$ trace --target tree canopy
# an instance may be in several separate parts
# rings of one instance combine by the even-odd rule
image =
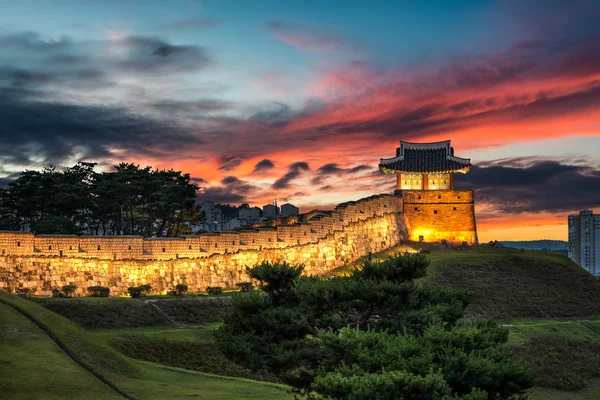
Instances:
[[[195,203],[196,185],[190,182],[190,176],[179,171],[154,169],[130,163],[122,163],[114,166],[112,171],[98,173],[94,170],[96,163],[79,162],[75,166],[59,170],[51,166],[39,171],[26,170],[4,188],[0,188],[0,230],[31,230],[36,233],[83,233],[108,235],[127,234],[150,236],[175,236],[192,232],[188,225],[202,222],[204,215]]]
[[[518,399],[533,383],[533,371],[516,359],[501,345],[508,340],[508,330],[489,320],[467,321],[462,317],[471,297],[470,292],[429,286],[418,280],[426,272],[428,261],[423,254],[395,255],[384,262],[368,263],[349,276],[327,279],[301,276],[302,268],[283,264],[272,265],[264,263],[248,270],[249,276],[262,284],[262,290],[234,297],[232,311],[224,317],[224,324],[215,335],[220,348],[231,359],[255,370],[268,370],[311,399],[489,399]]]

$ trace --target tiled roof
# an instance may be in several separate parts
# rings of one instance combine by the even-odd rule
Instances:
[[[379,166],[380,171],[385,174],[392,174],[400,172],[431,173],[467,172],[471,166],[470,160],[453,156],[448,142],[448,147],[435,148],[431,148],[430,144],[423,144],[423,148],[414,148],[419,145],[412,145],[411,148],[399,148],[396,157],[389,159],[381,159]],[[450,149],[450,154],[447,150]]]

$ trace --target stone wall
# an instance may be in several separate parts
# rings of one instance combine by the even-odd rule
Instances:
[[[311,214],[305,222],[262,229],[175,238],[144,238],[136,236],[116,236],[112,237],[39,235],[16,232],[0,232],[0,289],[13,290],[20,287],[36,288],[37,294],[48,295],[52,289],[68,284],[78,285],[78,294],[85,294],[86,287],[98,285],[110,287],[113,295],[125,293],[128,287],[148,283],[157,291],[170,290],[178,283],[186,283],[191,291],[200,291],[209,286],[232,286],[247,279],[244,267],[255,265],[265,260],[273,262],[284,261],[294,264],[304,264],[308,274],[322,274],[350,262],[370,252],[380,251],[407,239],[403,210],[402,197],[390,195],[378,195],[357,201],[340,204],[333,211]]]
[[[440,242],[445,239],[448,243],[459,244],[465,243],[470,244],[477,244],[477,238],[473,190],[418,190],[416,191],[406,191],[402,192],[404,207],[405,222],[410,241]]]

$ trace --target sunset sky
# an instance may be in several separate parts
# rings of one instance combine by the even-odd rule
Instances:
[[[279,1],[21,0],[0,2],[0,187],[25,169],[39,169],[49,164],[67,167],[81,160],[98,162],[101,170],[123,161],[189,172],[199,185],[202,199],[238,204],[244,202],[261,206],[274,200],[296,204],[302,210],[332,207],[341,202],[393,191],[396,177],[378,173],[378,159],[394,156],[399,140],[422,142],[451,139],[457,156],[472,159],[472,171],[456,177],[456,187],[476,189],[479,240],[567,239],[567,214],[586,208],[600,210],[600,1]]]

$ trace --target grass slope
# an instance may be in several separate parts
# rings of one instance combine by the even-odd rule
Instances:
[[[16,399],[32,399],[36,398],[55,399],[71,399],[78,398],[84,393],[88,399],[119,399],[123,398],[73,361],[37,326],[23,315],[7,305],[0,303],[0,393],[7,398]]]
[[[375,255],[373,260],[384,259],[395,253],[418,248],[424,248],[429,251],[428,258],[431,262],[426,279],[430,284],[471,290],[475,295],[472,303],[467,310],[468,315],[478,317],[487,317],[503,320],[519,318],[593,318],[600,315],[600,280],[596,278],[572,262],[563,254],[503,248],[473,247],[455,249],[427,244],[402,244]],[[332,272],[332,275],[345,273],[365,262],[364,258],[355,263]]]
[[[34,298],[35,302],[54,312],[63,316],[83,327],[89,329],[113,329],[146,327],[168,325],[172,322],[165,315],[177,323],[199,325],[217,321],[229,307],[231,296],[187,296],[183,297],[165,299],[147,298],[139,300],[124,298],[94,298],[90,297],[72,298]]]
[[[159,398],[180,399],[192,397],[200,399],[289,399],[294,397],[287,393],[284,386],[235,378],[228,378],[167,367],[150,363],[129,359],[107,345],[101,337],[96,337],[80,328],[72,322],[34,303],[0,291],[0,303],[4,303],[3,308],[11,305],[26,312],[50,330],[80,359],[125,392],[137,399],[154,399]],[[8,398],[37,398],[33,396],[20,397],[24,393],[37,393],[39,398],[61,398],[74,399],[93,398],[87,392],[88,385],[82,385],[83,390],[78,392],[78,388],[65,386],[66,391],[57,389],[54,385],[48,386],[48,392],[42,392],[43,387],[30,376],[39,374],[37,365],[45,365],[46,371],[50,371],[55,363],[71,361],[73,370],[85,371],[62,353],[39,355],[32,352],[27,360],[19,357],[18,349],[34,348],[35,334],[50,340],[41,329],[35,327],[33,337],[23,335],[23,341],[5,363],[3,358],[0,382],[3,390],[2,395]],[[13,331],[24,323],[22,317],[13,313],[6,313],[2,325],[2,331]],[[41,383],[54,379],[60,384],[59,378],[44,375],[44,369],[39,367]],[[29,374],[19,374],[11,372],[29,370]],[[101,398],[110,398],[110,390],[107,396]]]

